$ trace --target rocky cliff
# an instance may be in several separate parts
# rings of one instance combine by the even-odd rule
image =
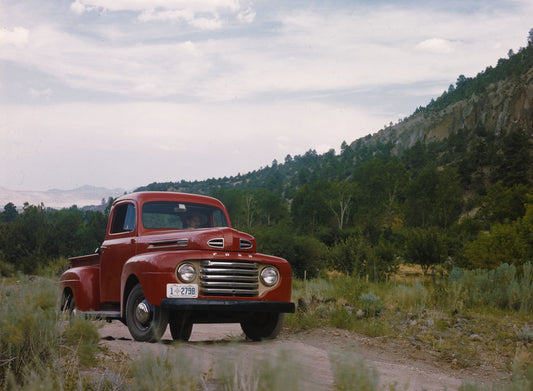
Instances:
[[[418,141],[426,143],[445,138],[452,132],[461,129],[469,129],[473,130],[481,127],[499,134],[502,130],[523,129],[533,137],[533,66],[527,72],[509,77],[504,80],[489,85],[483,93],[473,94],[467,98],[449,105],[443,109],[436,111],[424,109],[401,122],[381,130],[363,141],[369,145],[392,142],[397,153],[411,147]]]

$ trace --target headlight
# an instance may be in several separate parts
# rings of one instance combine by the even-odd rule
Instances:
[[[180,280],[185,283],[189,283],[193,281],[196,277],[196,270],[194,266],[192,264],[188,263],[184,263],[179,266],[177,270],[177,275]]]
[[[278,282],[279,277],[277,269],[273,267],[269,266],[267,267],[266,267],[262,270],[260,275],[262,283],[267,286],[270,287],[274,285]]]

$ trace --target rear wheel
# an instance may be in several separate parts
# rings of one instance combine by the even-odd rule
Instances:
[[[154,342],[160,339],[165,332],[168,322],[168,313],[162,310],[161,307],[155,306],[148,302],[145,298],[140,284],[136,284],[131,291],[128,297],[126,305],[126,323],[131,335],[135,340],[140,341]]]
[[[76,314],[76,310],[74,296],[72,292],[66,292],[65,294],[64,303],[61,311],[65,311],[68,315],[68,319],[71,320]]]
[[[193,324],[186,317],[179,313],[171,313],[169,318],[169,322],[170,330],[173,340],[178,341],[183,341],[185,342],[189,340],[192,332]]]
[[[254,313],[247,319],[241,323],[241,327],[248,338],[254,341],[258,341],[264,339],[274,339],[280,332],[284,322],[285,314],[283,313],[259,312],[261,313]]]

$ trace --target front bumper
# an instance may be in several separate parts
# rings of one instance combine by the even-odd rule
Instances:
[[[295,313],[295,304],[290,302],[255,301],[242,300],[214,299],[183,299],[167,298],[162,300],[161,307],[165,310],[194,311],[207,311],[211,312],[215,311],[226,312],[268,312],[291,313]]]

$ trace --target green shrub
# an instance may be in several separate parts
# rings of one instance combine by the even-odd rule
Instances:
[[[529,313],[533,312],[533,265],[528,262],[523,265],[521,274],[517,273],[517,269],[514,265],[504,264],[493,270],[488,271],[479,269],[477,270],[462,270],[453,268],[448,278],[448,283],[453,294],[453,300],[462,302],[468,308],[476,308],[482,306],[492,307],[505,310],[518,311],[525,313]]]
[[[73,318],[69,326],[64,333],[65,343],[75,351],[81,364],[86,365],[94,364],[98,350],[98,344],[100,340],[100,336],[94,324],[80,316]]]
[[[193,370],[198,367],[190,357],[186,357],[177,350],[168,350],[166,355],[157,356],[148,351],[143,352],[140,358],[131,364],[131,374],[133,379],[129,387],[130,391],[167,390],[195,390],[199,389],[201,376],[198,370]]]
[[[8,373],[15,379],[17,383],[22,383],[25,368],[44,364],[51,360],[59,350],[59,332],[57,328],[56,301],[57,286],[48,279],[37,278],[32,281],[27,279],[13,285],[0,287],[0,312],[2,316],[0,320],[0,360],[3,364],[0,368],[0,387],[5,386]]]
[[[333,362],[334,380],[335,389],[339,391],[371,391],[378,390],[378,384],[379,376],[376,369],[365,364],[363,360],[357,358],[349,355],[334,355],[329,359]]]
[[[359,299],[362,305],[362,309],[366,317],[374,317],[378,315],[383,309],[383,305],[380,298],[372,292],[368,292],[368,293],[360,295]]]
[[[415,281],[412,285],[401,284],[392,288],[392,291],[389,295],[391,304],[400,309],[405,310],[410,310],[412,309],[421,310],[425,308],[429,305],[430,297],[430,293],[426,287],[419,281]]]
[[[93,323],[84,319],[76,319],[71,323],[63,321],[57,311],[57,283],[49,279],[37,277],[25,277],[19,276],[20,280],[8,285],[3,279],[0,286],[0,347],[0,390],[33,389],[84,389],[88,388],[80,381],[78,362],[92,363],[98,346],[99,336]],[[68,341],[72,346],[64,345]]]
[[[234,353],[229,355],[230,357],[243,358],[232,360],[226,360],[216,369],[218,383],[222,385],[222,390],[243,391],[298,390],[303,390],[307,389],[301,381],[301,379],[305,379],[307,374],[303,373],[299,363],[302,359],[291,358],[291,353],[285,350],[280,350],[272,357],[253,358],[240,356],[239,352],[236,348]]]

